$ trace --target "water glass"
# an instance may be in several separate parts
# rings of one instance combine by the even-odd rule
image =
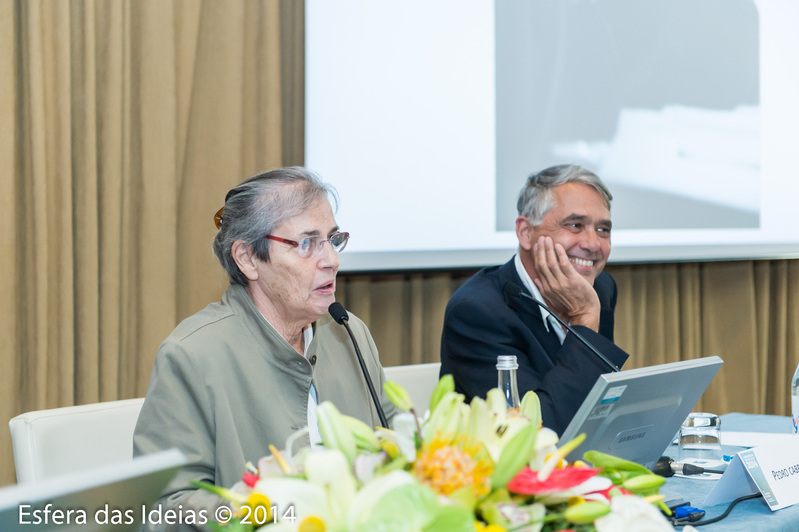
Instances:
[[[722,460],[721,435],[721,424],[720,419],[716,414],[701,412],[694,412],[688,416],[681,426],[679,434],[679,461],[708,460]]]

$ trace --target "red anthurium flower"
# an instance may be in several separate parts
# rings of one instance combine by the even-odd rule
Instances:
[[[554,470],[544,482],[538,480],[538,472],[533,470],[526,466],[508,483],[507,488],[510,492],[526,495],[538,495],[554,493],[578,486],[587,480],[595,476],[600,472],[597,469],[585,467],[568,467]]]
[[[251,488],[255,486],[256,483],[260,480],[259,476],[253,473],[249,472],[245,472],[243,475],[242,480],[247,486]]]

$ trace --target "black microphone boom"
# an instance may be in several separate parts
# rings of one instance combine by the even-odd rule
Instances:
[[[503,288],[506,295],[513,296],[520,296],[532,301],[550,314],[560,324],[568,331],[581,341],[589,350],[599,358],[614,372],[619,372],[620,368],[614,364],[595,347],[589,342],[573,328],[558,316],[543,303],[523,290],[522,288],[510,281],[507,281]]]
[[[359,347],[348,323],[348,314],[340,302],[334,302],[329,306],[328,311],[335,321],[345,327],[349,335],[354,347],[361,370],[363,374],[370,394],[373,402],[376,408],[381,425],[385,428],[389,428],[386,417],[378,398],[373,384],[368,372]]]

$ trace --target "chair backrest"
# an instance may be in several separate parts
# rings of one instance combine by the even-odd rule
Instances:
[[[132,460],[132,436],[144,398],[128,399],[30,412],[17,416],[9,421],[18,484],[22,484],[102,465]]]
[[[429,407],[429,402],[433,392],[439,380],[440,363],[427,363],[422,364],[388,367],[383,367],[386,379],[398,383],[408,391],[418,416],[423,416]]]

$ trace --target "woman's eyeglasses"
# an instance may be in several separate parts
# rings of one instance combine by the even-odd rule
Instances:
[[[298,255],[302,258],[311,258],[317,256],[323,248],[325,242],[329,243],[334,251],[339,252],[343,251],[347,244],[350,234],[347,232],[336,232],[328,237],[314,236],[306,237],[298,241],[291,240],[271,235],[266,235],[265,238],[286,244],[296,248]]]
[[[299,241],[300,242],[271,235],[266,235],[265,238],[292,246],[296,248],[298,255],[302,258],[311,258],[317,256],[321,250],[325,242],[329,242],[333,250],[337,252],[343,251],[347,244],[350,234],[347,232],[336,232],[327,238],[323,238],[319,236],[313,236],[304,238]],[[224,207],[218,210],[214,216],[214,223],[217,229],[221,229]]]

